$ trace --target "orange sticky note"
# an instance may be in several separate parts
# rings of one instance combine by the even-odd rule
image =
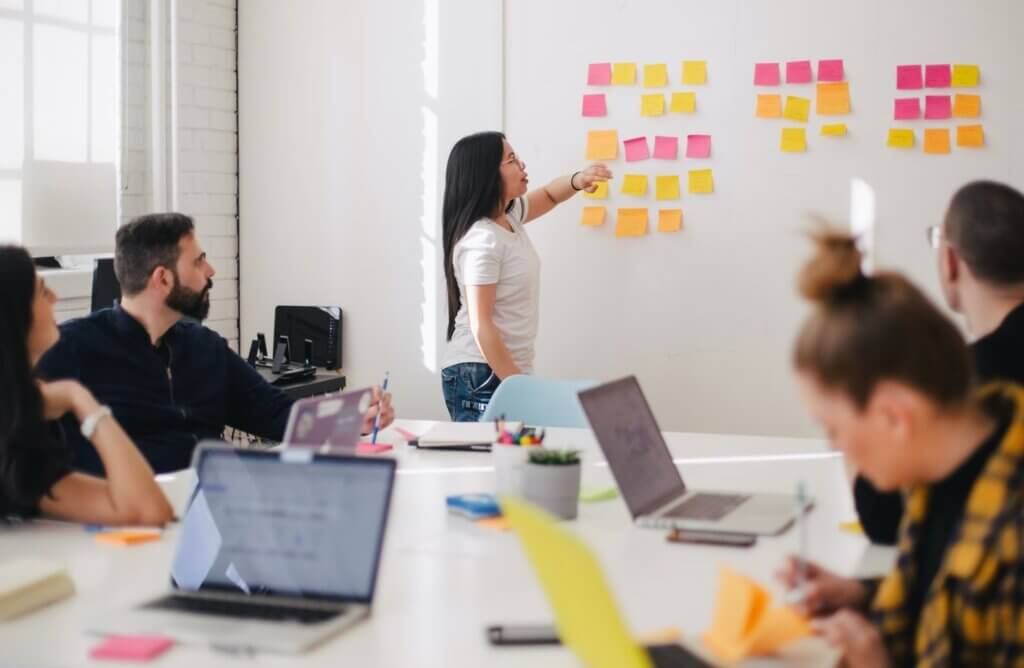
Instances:
[[[586,160],[613,160],[617,158],[618,140],[617,130],[595,130],[587,133]]]
[[[663,64],[650,64],[644,66],[644,72],[643,87],[664,87],[668,85],[668,72],[667,65]]]
[[[913,148],[915,141],[915,134],[913,129],[901,128],[893,128],[889,130],[887,142],[887,146],[891,148]]]
[[[957,94],[954,97],[952,114],[954,117],[967,118],[975,118],[980,116],[981,98],[979,95]]]
[[[476,521],[477,526],[497,531],[507,531],[511,529],[511,525],[504,516],[499,516],[493,517],[482,518]]]
[[[95,541],[99,543],[123,546],[129,546],[157,540],[161,539],[161,532],[157,530],[149,531],[138,531],[122,530],[120,531],[106,531],[96,534]]]
[[[646,235],[648,226],[648,210],[645,208],[619,208],[617,214],[616,237],[637,237]]]
[[[950,153],[950,133],[948,128],[926,128],[924,131],[924,152],[928,154],[946,154]]]
[[[849,82],[844,81],[831,83],[817,83],[816,109],[818,115],[841,115],[850,113],[850,105]]]
[[[588,199],[603,200],[608,199],[609,185],[608,181],[600,181],[595,184],[596,187],[593,193],[583,190],[583,197]]]
[[[668,233],[680,231],[682,227],[683,217],[682,209],[660,209],[657,230],[663,233]]]
[[[974,148],[983,147],[985,142],[984,139],[983,125],[963,125],[957,127],[957,134],[956,143],[958,147]]]
[[[692,92],[676,92],[671,95],[670,112],[677,113],[694,113],[696,110],[696,93]]]
[[[777,94],[759,94],[757,98],[756,116],[760,118],[778,118],[782,116],[782,105],[781,96]]]
[[[605,223],[606,208],[602,206],[588,206],[583,208],[582,215],[581,224],[585,226],[599,226]]]

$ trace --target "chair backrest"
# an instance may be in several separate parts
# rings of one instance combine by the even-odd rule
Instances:
[[[511,421],[522,421],[531,426],[581,428],[587,427],[588,421],[579,403],[577,393],[598,385],[598,381],[545,379],[527,375],[516,375],[505,378],[494,393],[480,421],[494,420],[502,416]]]
[[[91,302],[91,312],[114,306],[120,301],[121,295],[120,286],[114,270],[114,261],[110,258],[97,259],[93,275]]]

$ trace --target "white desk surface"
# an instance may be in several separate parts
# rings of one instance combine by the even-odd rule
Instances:
[[[268,666],[578,666],[572,654],[563,648],[491,648],[484,637],[484,626],[494,623],[544,623],[552,619],[548,604],[514,534],[483,529],[446,512],[444,500],[448,494],[494,491],[490,453],[421,451],[399,444],[392,454],[400,464],[372,617],[298,658],[262,654],[244,657],[221,654],[200,646],[176,646],[151,664],[157,666],[227,666],[245,661]],[[622,499],[581,505],[579,519],[566,524],[595,550],[630,627],[638,634],[674,626],[691,638],[706,630],[712,613],[719,564],[727,564],[778,590],[772,579],[773,570],[798,546],[794,530],[775,538],[760,538],[756,547],[749,549],[670,544],[663,531],[633,527]],[[101,545],[79,526],[42,521],[0,530],[0,560],[35,554],[67,564],[78,590],[74,597],[0,626],[0,664],[43,667],[105,665],[86,657],[98,639],[82,632],[86,620],[108,610],[127,607],[165,591],[178,526],[171,526],[160,541],[127,548]],[[842,573],[867,575],[882,572],[891,564],[892,551],[870,546],[862,536],[840,531],[839,523],[855,518],[842,460],[820,440],[672,433],[666,439],[689,487],[749,491],[791,492],[802,478],[817,502],[809,521],[810,557]],[[588,430],[550,430],[546,443],[582,449],[584,489],[612,486],[611,474]],[[821,665],[828,663],[813,642],[802,651],[793,651],[786,664]],[[431,423],[405,420],[396,425],[420,434]],[[379,440],[399,443],[399,437],[389,428]],[[185,487],[180,475],[173,484],[177,497]]]

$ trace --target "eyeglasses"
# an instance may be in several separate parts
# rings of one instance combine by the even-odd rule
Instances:
[[[939,248],[943,238],[942,227],[941,225],[931,225],[926,230],[926,238],[929,244],[934,250]]]
[[[507,164],[517,163],[521,169],[525,169],[525,160],[520,159],[516,154],[512,153],[509,158],[501,163],[501,167]]]

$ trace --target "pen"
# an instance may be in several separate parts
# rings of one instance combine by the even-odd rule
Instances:
[[[378,408],[378,412],[375,418],[371,440],[371,444],[376,444],[376,440],[378,435],[382,410],[382,406],[384,394],[387,392],[389,380],[389,372],[386,372],[382,385],[381,405]]]

